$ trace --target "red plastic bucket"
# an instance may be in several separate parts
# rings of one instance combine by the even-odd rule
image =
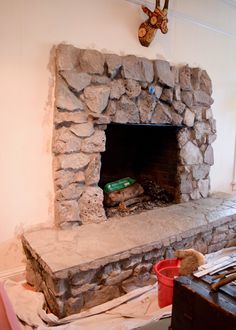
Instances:
[[[173,294],[173,286],[174,278],[178,276],[179,274],[180,260],[178,259],[167,259],[159,261],[157,264],[155,264],[153,268],[157,276],[158,282],[158,299],[159,307],[164,307],[168,305],[172,304]]]

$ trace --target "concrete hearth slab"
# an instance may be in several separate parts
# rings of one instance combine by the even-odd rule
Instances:
[[[236,219],[236,196],[232,195],[219,193],[209,198],[162,208],[158,208],[144,213],[123,218],[114,218],[106,222],[98,224],[89,224],[77,228],[65,230],[48,229],[24,234],[23,243],[36,259],[40,259],[49,272],[64,278],[68,272],[85,271],[89,269],[96,269],[109,263],[118,261],[138,254],[143,253],[169,245],[174,242],[178,242],[187,237],[195,236],[199,233],[205,232],[215,227],[217,227]]]

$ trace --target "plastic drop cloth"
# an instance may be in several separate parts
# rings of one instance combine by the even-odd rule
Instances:
[[[4,287],[12,304],[14,310],[21,322],[22,330],[29,330],[33,329],[44,330],[107,330],[129,330],[138,328],[160,318],[171,314],[171,306],[160,309],[157,302],[157,285],[137,289],[123,296],[80,313],[69,316],[63,319],[58,319],[54,314],[47,314],[43,308],[45,303],[43,294],[25,289],[20,283],[8,280],[4,282]]]

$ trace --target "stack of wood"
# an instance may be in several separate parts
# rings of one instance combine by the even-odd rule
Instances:
[[[143,187],[137,182],[133,184],[125,188],[107,193],[105,193],[104,197],[104,201],[105,205],[109,207],[116,206],[121,204],[124,208],[135,203],[142,201],[144,196],[140,197],[144,192],[144,191]]]
[[[139,213],[145,210],[149,210],[155,207],[159,206],[165,206],[173,202],[173,198],[170,193],[169,193],[155,182],[149,179],[142,179],[142,184],[137,182],[127,187],[117,190],[110,192],[104,192],[104,204],[106,211],[108,217],[112,217],[117,215],[122,216]]]

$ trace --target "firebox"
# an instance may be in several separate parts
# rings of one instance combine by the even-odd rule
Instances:
[[[179,149],[177,139],[177,133],[181,127],[177,126],[150,124],[119,124],[113,123],[107,126],[106,135],[106,151],[102,153],[101,162],[101,169],[99,186],[103,189],[106,184],[120,179],[126,177],[131,177],[144,188],[144,194],[152,201],[157,199],[161,202],[174,202],[176,199],[178,183],[177,180],[177,165],[179,161]]]

